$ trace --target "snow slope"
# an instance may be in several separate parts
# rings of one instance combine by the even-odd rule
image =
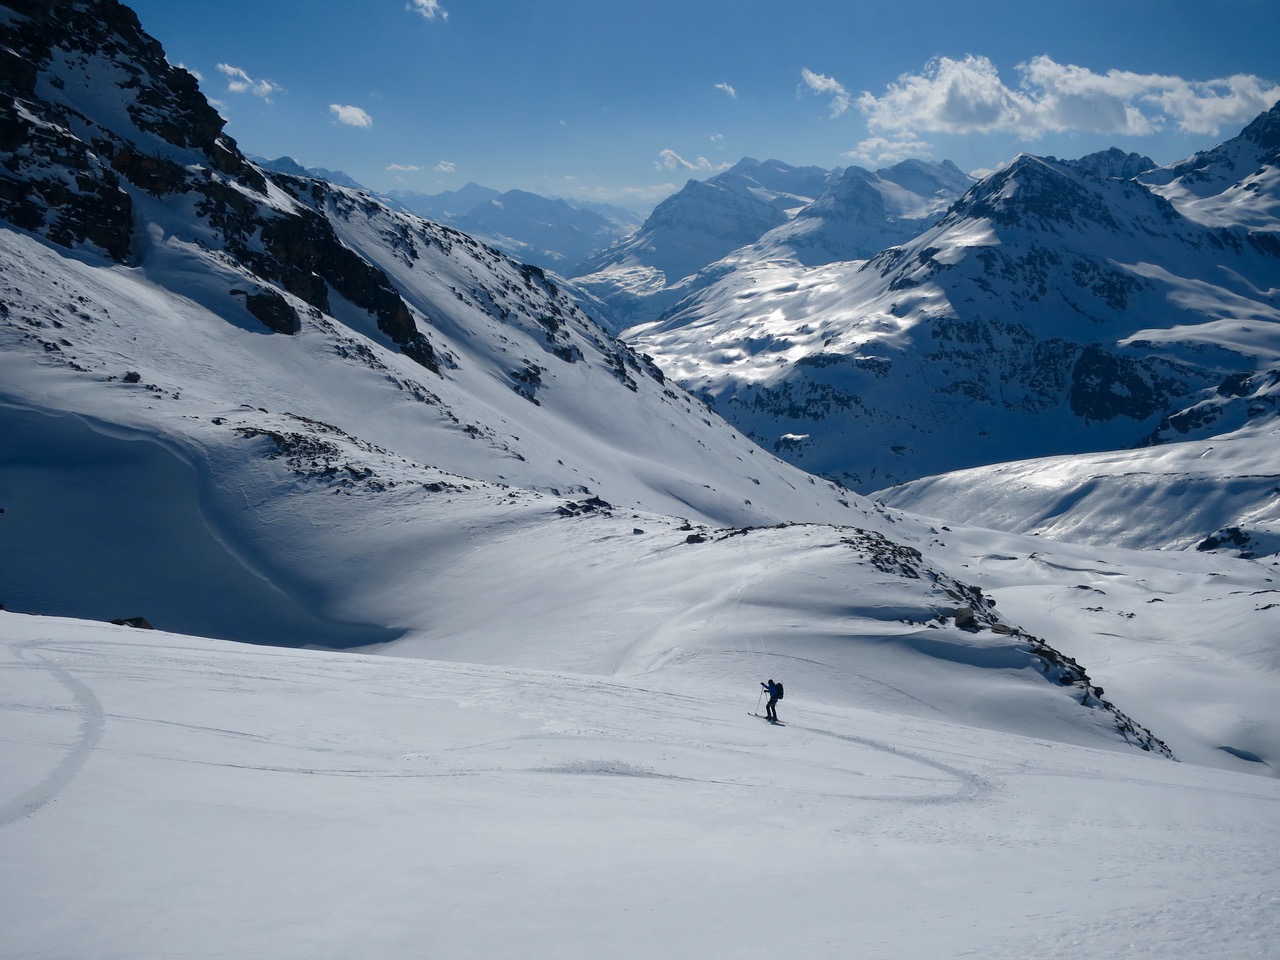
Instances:
[[[887,504],[964,523],[1082,543],[1123,546],[1135,549],[1226,549],[1248,557],[1280,554],[1280,455],[1275,421],[1252,425],[1209,439],[1106,453],[1010,462],[929,477],[881,491],[875,497]]]
[[[244,646],[101,625],[0,613],[0,700],[8,759],[0,783],[0,951],[9,957],[262,958],[419,957],[427,953],[490,958],[739,957],[772,943],[776,952],[809,957],[980,958],[1240,958],[1265,956],[1279,936],[1275,863],[1280,837],[1280,781],[956,725],[944,715],[901,715],[892,689],[861,686],[842,697],[815,697],[798,686],[778,707],[787,726],[773,728],[745,714],[756,703],[750,679],[779,663],[749,651],[614,679],[498,667]]]

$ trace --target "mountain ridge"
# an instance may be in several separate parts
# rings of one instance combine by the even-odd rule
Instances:
[[[1277,361],[1276,329],[1280,258],[1272,230],[1255,228],[1261,214],[1230,225],[1194,218],[1145,180],[1110,177],[1118,162],[1124,171],[1145,165],[1145,159],[1103,154],[1070,162],[1024,155],[972,188],[929,230],[860,264],[802,268],[748,257],[654,323],[627,332],[631,340],[763,444],[812,469],[866,491],[907,479],[990,463],[1186,439],[1240,426],[1240,415],[1272,417],[1267,385]],[[1247,139],[1228,142],[1216,155],[1243,152]],[[1248,196],[1265,212],[1270,198],[1259,190]]]
[[[706,180],[689,180],[683,189],[662,202],[636,232],[583,263],[572,274],[574,284],[602,301],[614,329],[625,329],[655,320],[681,300],[734,269],[739,261],[774,257],[818,263],[869,256],[891,239],[907,239],[934,217],[972,181],[952,165],[909,161],[875,173],[856,167],[829,171],[814,167],[793,167],[775,159],[763,162],[747,157],[728,170]]]

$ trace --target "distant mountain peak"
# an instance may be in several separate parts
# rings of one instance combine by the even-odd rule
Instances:
[[[1123,179],[1131,179],[1157,166],[1149,157],[1133,152],[1126,153],[1115,146],[1106,150],[1093,153],[1073,161],[1064,161],[1068,166],[1088,172],[1096,176]]]
[[[315,167],[305,167],[293,158],[288,156],[271,159],[255,156],[253,160],[264,169],[290,175],[323,180],[337,185],[354,189],[365,190],[364,186],[344,172]]]
[[[1241,139],[1248,140],[1256,144],[1265,151],[1280,151],[1280,100],[1267,111],[1261,114],[1246,126],[1240,135]]]
[[[1276,169],[1280,164],[1280,101],[1244,127],[1240,134],[1188,159],[1144,173],[1140,179],[1179,206],[1189,215],[1209,224],[1239,219],[1238,212],[1242,204],[1268,208],[1264,215],[1243,218],[1256,227],[1280,214]],[[1248,189],[1255,197],[1230,197],[1224,196],[1239,184],[1252,179],[1254,184]],[[1221,198],[1233,208],[1229,211],[1211,198]],[[1269,182],[1264,183],[1255,179],[1270,172]]]

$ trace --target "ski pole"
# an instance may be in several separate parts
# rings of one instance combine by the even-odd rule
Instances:
[[[757,710],[754,712],[758,715],[759,713],[760,705],[762,701],[764,691],[762,687],[761,691],[759,699],[758,697]]]

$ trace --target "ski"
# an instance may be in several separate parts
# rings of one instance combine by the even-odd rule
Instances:
[[[762,715],[754,712],[748,711],[748,715],[757,717],[765,720],[776,726],[786,726],[785,722],[771,719],[766,715]]]

